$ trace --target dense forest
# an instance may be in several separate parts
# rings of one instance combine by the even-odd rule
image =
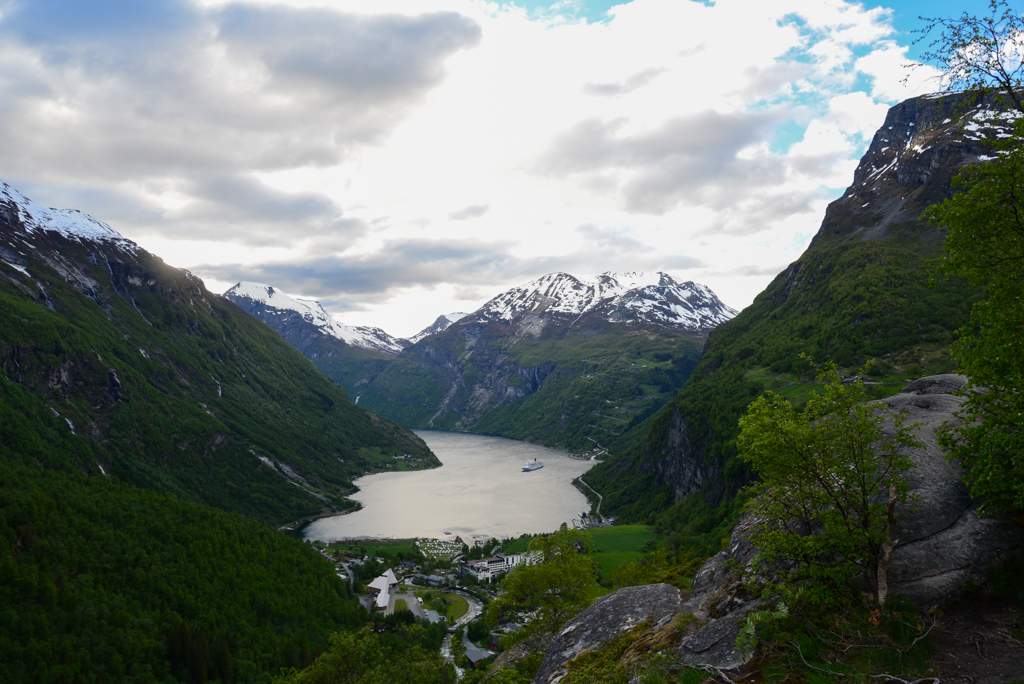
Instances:
[[[308,546],[250,518],[132,486],[124,482],[0,462],[0,539],[7,552],[0,555],[0,655],[6,683],[104,681],[147,682],[263,681],[283,668],[309,664],[326,646],[328,633],[360,627],[366,616],[330,563]]]

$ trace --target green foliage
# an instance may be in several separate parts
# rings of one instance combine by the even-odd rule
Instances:
[[[384,639],[365,630],[357,632],[340,632],[331,636],[330,648],[309,667],[301,671],[293,670],[274,680],[275,684],[455,684],[457,679],[453,668],[442,660],[439,654],[424,648],[416,643],[416,636],[425,629],[417,624],[405,628],[399,638]]]
[[[269,328],[225,300],[207,293],[196,279],[141,252],[138,263],[119,264],[119,268],[138,275],[134,285],[92,255],[77,252],[82,246],[70,242],[63,257],[75,261],[97,284],[92,299],[78,291],[41,262],[28,264],[33,278],[47,289],[48,299],[33,300],[7,279],[0,281],[0,364],[0,451],[5,459],[99,474],[100,467],[138,485],[257,517],[277,524],[330,510],[356,507],[345,496],[355,490],[350,480],[371,468],[368,453],[413,454],[437,463],[420,439],[350,403],[344,390],[317,372],[310,363]],[[289,478],[283,464],[303,475],[308,485]]]
[[[836,610],[817,610],[807,604],[785,610],[766,610],[766,619],[758,621],[754,629],[756,640],[764,646],[761,653],[769,655],[762,661],[761,670],[767,682],[791,680],[814,682],[861,681],[880,679],[912,681],[920,677],[938,674],[929,665],[930,634],[937,624],[934,616],[921,614],[908,602],[897,599],[886,609],[853,601]]]
[[[747,501],[745,493],[740,495],[717,506],[713,506],[698,496],[690,496],[673,505],[656,518],[654,529],[665,534],[665,548],[689,558],[706,558],[714,555],[723,549]]]
[[[747,509],[756,522],[750,538],[759,550],[752,563],[767,596],[781,595],[790,602],[798,597],[821,607],[841,605],[848,597],[851,582],[858,574],[866,577],[877,601],[884,605],[887,588],[885,580],[895,525],[895,507],[907,501],[909,489],[904,475],[914,466],[910,458],[899,451],[921,446],[899,414],[865,403],[864,385],[859,381],[845,385],[832,364],[824,368],[819,378],[825,382],[824,393],[813,396],[799,414],[790,403],[770,391],[755,401],[740,421],[740,456],[754,467],[761,480],[752,487]],[[882,428],[886,417],[893,424],[887,435]]]
[[[586,533],[576,530],[563,530],[554,534],[535,537],[529,544],[529,551],[539,554],[539,562],[517,566],[502,580],[498,597],[487,606],[487,620],[491,625],[503,620],[511,620],[527,624],[512,635],[511,642],[520,642],[534,635],[552,633],[568,620],[589,606],[597,590],[597,566],[588,555],[592,548],[591,538]]]
[[[757,626],[785,619],[789,616],[789,609],[785,602],[779,602],[776,606],[748,614],[738,635],[735,642],[736,649],[745,654],[745,659],[749,659],[758,645]]]
[[[939,439],[951,457],[958,458],[973,495],[983,497],[983,507],[989,511],[1024,507],[1024,327],[1024,188],[1024,122],[1017,122],[1015,135],[1006,142],[994,143],[998,159],[965,168],[957,179],[958,194],[929,210],[928,216],[949,231],[940,268],[945,275],[957,275],[984,286],[987,299],[974,305],[970,325],[961,329],[953,353],[960,359],[962,372],[970,378],[966,399],[959,414],[964,423],[947,427]]]
[[[671,554],[666,548],[662,547],[649,555],[645,555],[622,565],[611,573],[610,580],[611,589],[615,590],[629,586],[637,586],[656,583],[670,583],[685,592],[689,591],[695,575],[705,559],[685,559]]]
[[[476,643],[481,642],[489,638],[490,632],[486,624],[481,620],[474,620],[467,625],[467,636],[472,642]]]
[[[305,545],[252,519],[116,482],[0,462],[0,658],[5,682],[119,681],[142,682],[262,681],[282,667],[305,665],[326,646],[327,634],[340,628],[356,628],[365,616],[329,563]]]
[[[466,657],[466,647],[463,641],[463,630],[459,627],[452,635],[449,641],[449,649],[452,661],[457,667],[465,667],[464,661]]]
[[[1005,0],[989,0],[990,15],[979,17],[963,12],[959,18],[923,18],[928,23],[920,31],[922,41],[938,28],[940,32],[921,57],[922,64],[930,64],[939,69],[943,76],[939,81],[946,92],[971,91],[979,98],[991,92],[996,92],[1023,113],[1024,107],[1019,90],[1024,83],[1024,66],[1020,61],[1020,43],[1024,36],[1024,18]]]

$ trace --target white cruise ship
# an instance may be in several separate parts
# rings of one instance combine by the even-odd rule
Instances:
[[[522,467],[522,471],[527,472],[539,469],[543,467],[543,463],[536,460],[538,459],[534,459],[526,463]]]

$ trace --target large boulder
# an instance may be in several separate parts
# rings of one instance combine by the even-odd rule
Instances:
[[[606,642],[646,621],[656,628],[664,627],[677,614],[681,612],[683,603],[679,590],[674,586],[666,584],[650,585],[624,588],[600,598],[586,610],[568,622],[548,647],[540,667],[533,680],[533,684],[553,684],[561,680],[567,673],[567,663],[584,651],[598,648]]]
[[[924,446],[909,453],[914,465],[907,478],[915,500],[898,512],[897,541],[889,571],[889,595],[904,595],[923,609],[938,607],[959,597],[968,581],[982,582],[988,570],[1007,555],[1024,551],[1024,530],[1006,518],[978,516],[978,501],[972,500],[961,478],[960,466],[947,460],[937,440],[937,431],[946,423],[957,424],[955,413],[966,398],[953,394],[967,385],[967,377],[956,375],[938,375],[914,380],[895,396],[871,403],[887,409],[885,430],[892,430],[892,412],[899,412]],[[664,584],[625,588],[604,597],[567,624],[548,649],[533,684],[553,684],[565,677],[568,662],[585,650],[598,648],[614,637],[648,620],[655,629],[670,623],[678,613],[692,614],[692,626],[678,644],[679,661],[699,666],[708,665],[726,669],[742,665],[749,655],[735,649],[735,640],[748,614],[770,603],[750,596],[744,581],[757,550],[748,538],[753,521],[747,516],[734,529],[728,548],[707,561],[696,574],[690,597],[683,600],[675,588]]]
[[[958,597],[968,581],[984,581],[987,570],[1007,555],[1024,549],[1024,530],[1005,517],[979,517],[977,500],[972,500],[963,481],[960,467],[947,459],[937,440],[937,431],[947,422],[954,426],[961,421],[954,415],[966,397],[953,394],[967,384],[967,377],[959,375],[938,375],[918,379],[907,385],[900,394],[876,402],[902,414],[907,424],[916,424],[914,433],[924,446],[909,453],[915,467],[908,474],[908,482],[917,500],[899,512],[896,535],[897,542],[889,572],[890,594],[904,595],[924,610],[936,607]]]

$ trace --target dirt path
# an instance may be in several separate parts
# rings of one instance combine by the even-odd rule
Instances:
[[[1010,632],[1015,629],[1019,630],[1024,616],[1019,608],[1011,609],[992,601],[963,601],[947,609],[940,621],[942,628],[934,638],[933,660],[938,669],[938,674],[943,684],[1009,684],[1013,682],[1024,682],[1024,643]]]

